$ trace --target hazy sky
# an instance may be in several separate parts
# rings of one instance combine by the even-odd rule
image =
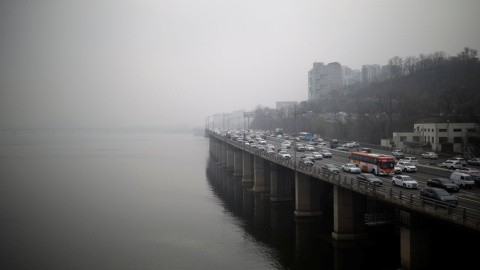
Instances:
[[[442,51],[454,56],[466,47],[480,50],[480,0],[377,0],[324,1],[320,0],[237,0],[89,0],[0,0],[0,128],[20,127],[153,126],[177,124],[204,127],[206,117],[221,112],[229,112],[242,109],[251,110],[259,105],[275,108],[275,101],[302,101],[307,99],[308,73],[314,62],[337,62],[359,70],[363,64],[385,64],[394,56],[405,57]]]

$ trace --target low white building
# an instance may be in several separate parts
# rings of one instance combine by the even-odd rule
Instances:
[[[422,123],[414,124],[414,132],[393,132],[393,142],[396,148],[402,149],[420,147],[425,148],[429,148],[429,150],[437,152],[448,152],[463,153],[468,151],[472,144],[480,142],[480,134],[478,124],[472,123],[450,123]]]

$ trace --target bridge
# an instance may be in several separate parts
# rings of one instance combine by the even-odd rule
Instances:
[[[467,230],[476,234],[480,234],[480,211],[471,207],[454,206],[424,199],[418,196],[418,189],[414,192],[386,185],[380,186],[369,185],[358,181],[349,174],[345,173],[334,174],[314,166],[307,166],[297,163],[295,158],[285,159],[276,154],[269,154],[239,143],[206,129],[206,133],[210,141],[209,152],[218,164],[238,177],[245,183],[252,183],[252,191],[267,194],[271,202],[290,201],[295,201],[295,215],[298,219],[321,216],[325,206],[332,205],[334,214],[332,238],[335,242],[362,240],[369,236],[365,233],[366,226],[380,226],[387,223],[399,224],[400,230],[399,234],[401,246],[400,250],[401,264],[402,269],[415,269],[424,267],[427,261],[423,255],[427,253],[429,240],[428,226],[440,222],[448,223],[456,226],[461,230]],[[420,170],[431,172],[437,169],[425,167]],[[338,152],[338,154],[347,156],[349,152]]]

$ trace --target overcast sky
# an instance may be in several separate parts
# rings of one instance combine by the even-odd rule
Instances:
[[[70,127],[186,125],[204,127],[206,117],[215,113],[254,109],[258,105],[275,108],[275,101],[302,101],[307,99],[308,73],[314,62],[337,62],[359,70],[363,64],[385,64],[394,56],[405,57],[442,51],[453,57],[465,47],[480,50],[480,0],[474,0],[351,0],[347,1],[297,0],[288,1],[280,0],[90,0],[0,0],[0,128],[23,127]]]

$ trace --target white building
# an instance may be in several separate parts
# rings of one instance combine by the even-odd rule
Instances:
[[[361,71],[359,70],[353,70],[347,66],[342,66],[342,85],[345,86],[351,85],[354,84],[361,82],[362,77],[361,75]]]
[[[479,126],[474,123],[450,123],[424,123],[414,124],[414,132],[393,132],[393,141],[396,147],[400,149],[417,146],[428,146],[432,151],[439,152],[449,152],[462,153],[469,152],[472,144],[480,142]]]
[[[362,81],[366,83],[367,84],[369,84],[379,79],[379,78],[381,74],[381,69],[380,65],[376,64],[374,65],[362,65]]]
[[[308,73],[308,100],[316,100],[322,98],[333,90],[338,88],[343,85],[342,80],[342,70],[341,65],[337,62],[330,63],[326,65],[322,62],[315,62],[312,69]]]

